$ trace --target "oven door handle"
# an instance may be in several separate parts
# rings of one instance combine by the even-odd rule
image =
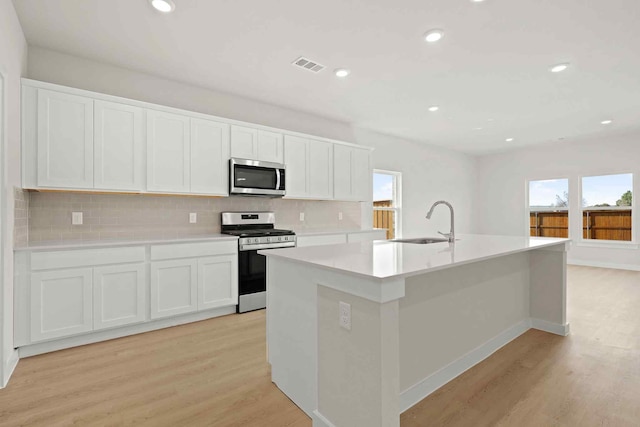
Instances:
[[[296,241],[292,241],[290,242],[285,242],[274,244],[272,243],[258,244],[240,245],[239,251],[243,252],[246,251],[259,250],[280,249],[285,248],[296,247]]]

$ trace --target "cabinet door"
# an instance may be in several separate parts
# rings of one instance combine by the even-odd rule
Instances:
[[[258,131],[255,129],[238,126],[231,126],[231,157],[246,159],[257,159],[257,145]]]
[[[143,322],[146,318],[146,283],[145,264],[139,263],[93,268],[93,325],[95,330]]]
[[[87,268],[40,272],[31,273],[30,317],[32,342],[68,336],[91,331],[93,327],[92,304],[92,268]]]
[[[337,144],[334,147],[334,198],[340,200],[349,200],[352,198],[351,181],[351,157],[352,151],[350,147]]]
[[[186,193],[190,192],[190,121],[189,117],[150,110],[147,110],[147,190],[152,191],[159,191]]]
[[[286,177],[286,197],[307,197],[308,191],[308,139],[287,135],[285,138],[285,155]]]
[[[259,130],[258,132],[257,149],[257,160],[276,163],[284,163],[283,142],[283,134]]]
[[[234,305],[238,304],[238,272],[237,255],[224,255],[202,258],[198,260],[198,309],[201,310],[219,307]]]
[[[371,151],[364,149],[352,148],[351,163],[351,177],[352,199],[359,201],[364,201],[371,200],[372,196],[372,180],[371,157]]]
[[[37,185],[43,187],[76,188],[93,188],[93,99],[45,90],[38,90],[37,177]]]
[[[151,299],[150,303],[151,319],[161,318],[195,311],[197,308],[197,260],[193,259],[186,259],[182,260],[175,260],[152,262],[150,271],[151,279],[150,295]]]
[[[96,100],[94,107],[94,146],[95,152],[94,175],[94,188],[117,190],[143,190],[144,154],[143,127],[143,109],[127,105]]]
[[[192,193],[228,196],[229,126],[230,125],[212,121],[197,119],[191,119],[191,169],[190,189]]]
[[[309,153],[308,184],[308,196],[315,199],[329,199],[333,197],[333,144],[321,141],[309,140],[309,144],[308,149]]]

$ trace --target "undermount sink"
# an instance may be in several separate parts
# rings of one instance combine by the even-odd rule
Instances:
[[[394,242],[403,243],[422,244],[428,244],[437,243],[448,242],[448,239],[444,238],[413,238],[411,239],[395,239],[391,241]]]

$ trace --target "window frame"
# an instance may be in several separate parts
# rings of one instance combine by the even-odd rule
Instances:
[[[403,172],[379,169],[373,169],[372,176],[372,185],[373,183],[373,179],[375,174],[393,175],[393,192],[395,205],[392,207],[375,207],[373,197],[373,184],[372,187],[372,216],[375,211],[391,211],[395,212],[395,220],[394,239],[402,238],[402,173]]]
[[[536,236],[531,236],[530,219],[531,208],[530,203],[530,183],[536,181],[565,180],[567,181],[567,189],[569,197],[567,209],[567,238],[572,238],[572,220],[571,216],[572,208],[572,179],[568,176],[554,176],[556,177],[542,178],[527,178],[525,181],[525,217],[526,219],[525,224],[526,236],[531,237],[538,237]]]
[[[627,170],[622,171],[610,172],[601,171],[594,173],[584,174],[578,175],[578,189],[579,197],[578,199],[580,207],[579,212],[581,222],[584,214],[584,206],[582,206],[583,194],[583,178],[618,175],[625,175],[630,174],[632,178],[631,181],[632,188],[631,221],[631,241],[616,240],[588,239],[584,238],[581,225],[580,229],[581,231],[575,245],[582,247],[616,248],[633,249],[638,249],[640,246],[636,237],[637,233],[636,229],[638,222],[638,215],[636,207],[637,203],[634,189],[638,188],[638,174]]]

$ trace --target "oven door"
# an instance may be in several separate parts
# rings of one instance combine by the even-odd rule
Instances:
[[[258,254],[258,250],[247,250],[245,251],[239,251],[238,255],[239,281],[239,303],[236,311],[239,313],[260,309],[266,307],[266,257]]]
[[[230,161],[230,194],[249,195],[258,195],[274,197],[285,196],[285,166],[281,164],[233,158]]]

